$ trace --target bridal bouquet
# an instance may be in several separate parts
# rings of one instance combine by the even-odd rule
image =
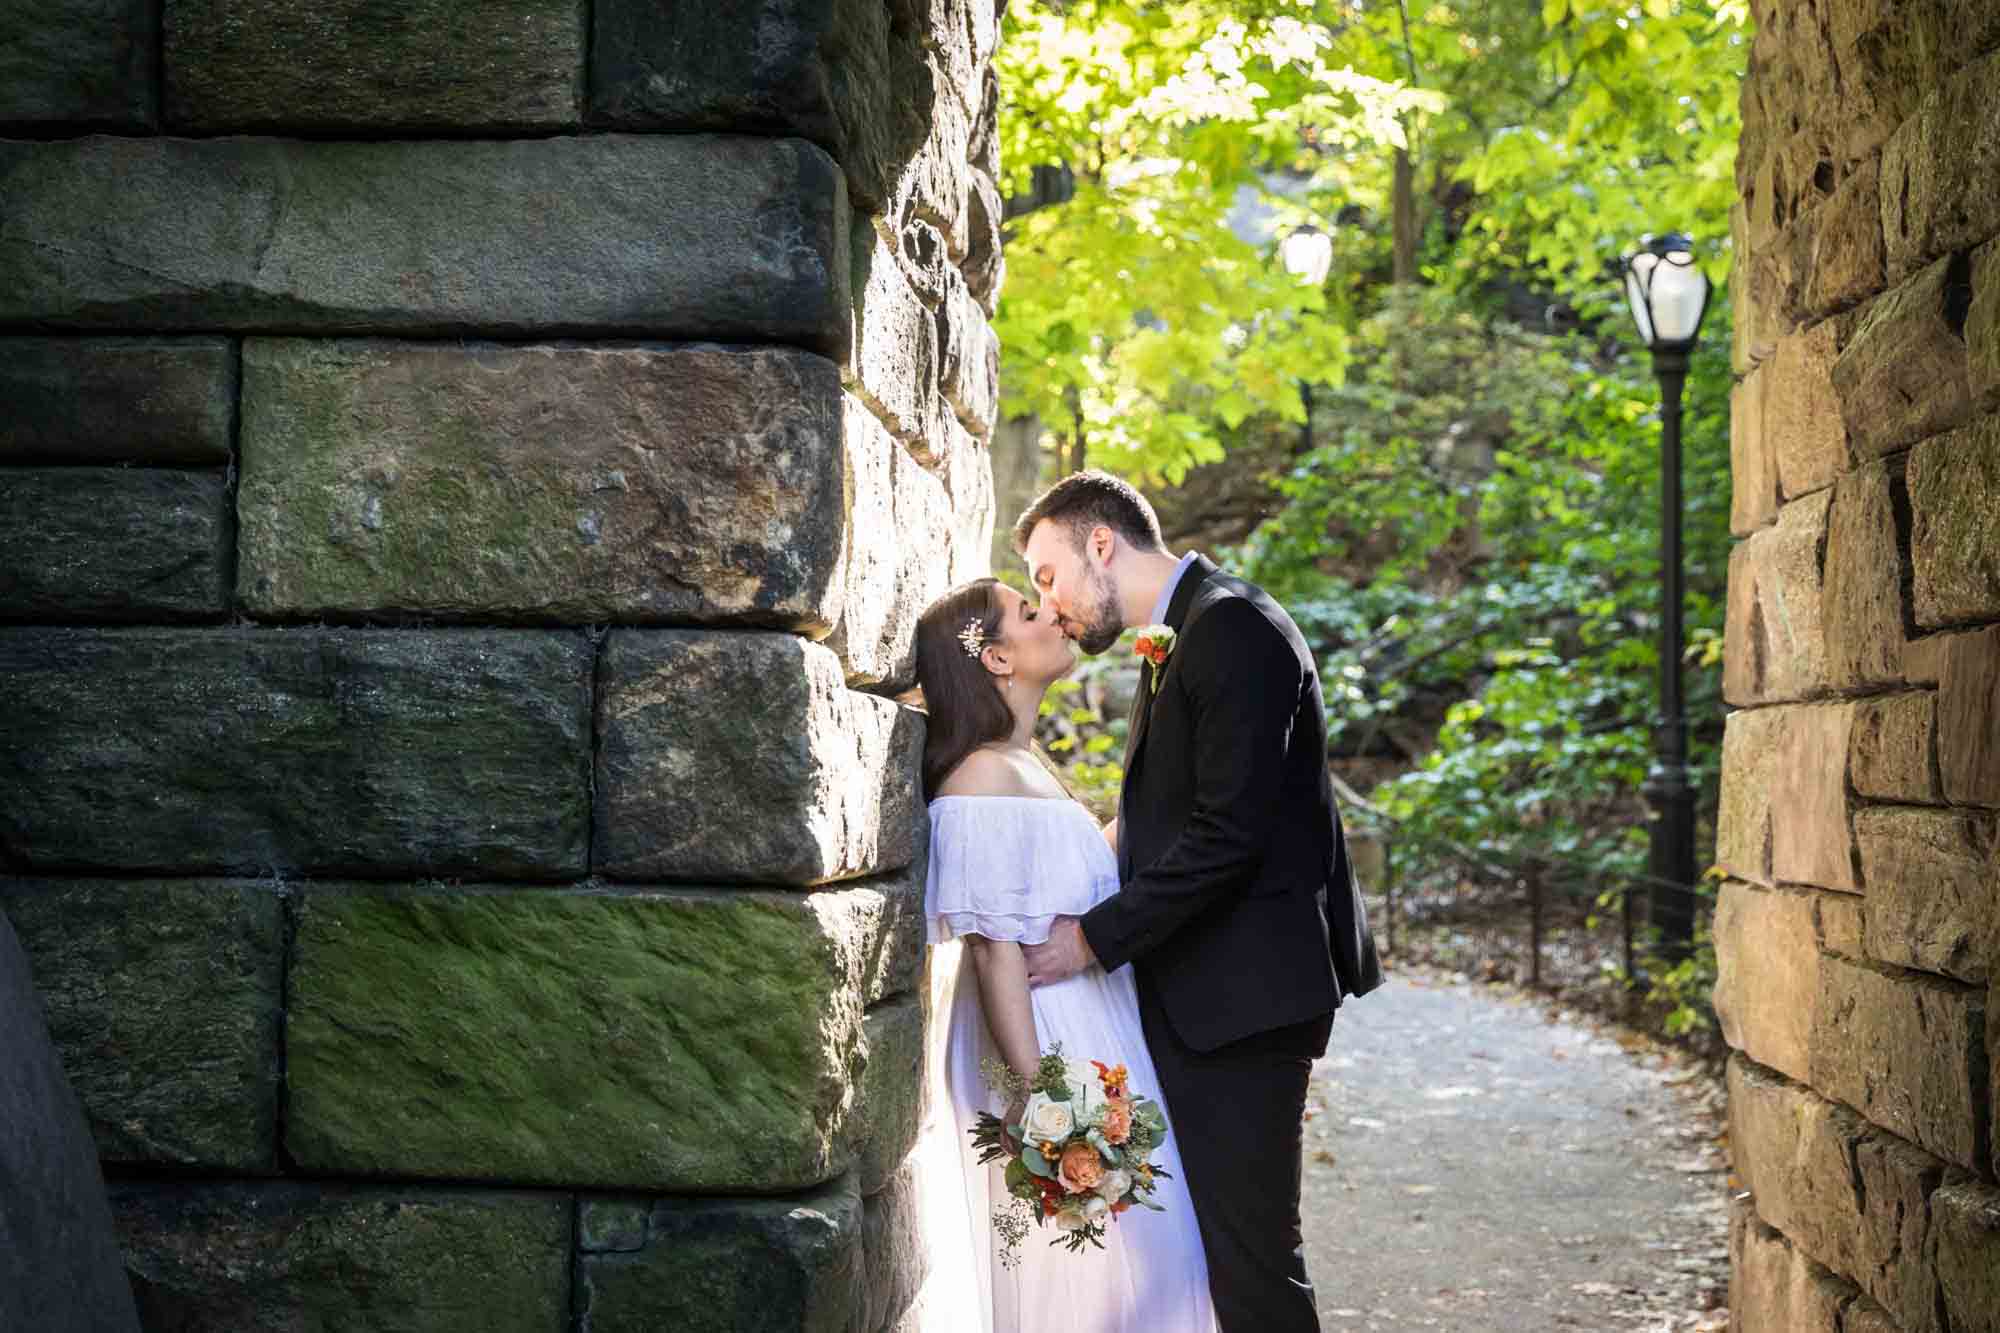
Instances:
[[[1165,1211],[1150,1199],[1158,1181],[1168,1175],[1148,1160],[1167,1135],[1166,1119],[1156,1100],[1129,1092],[1126,1067],[1066,1062],[1059,1045],[1043,1056],[1035,1078],[1026,1081],[996,1061],[986,1068],[988,1083],[1011,1098],[1027,1097],[1019,1125],[1008,1125],[990,1113],[980,1115],[972,1135],[981,1163],[1005,1162],[1005,1181],[1011,1201],[995,1212],[994,1223],[1005,1261],[1012,1265],[1030,1224],[1055,1226],[1061,1234],[1050,1242],[1075,1252],[1088,1244],[1101,1248],[1108,1224],[1134,1205]]]

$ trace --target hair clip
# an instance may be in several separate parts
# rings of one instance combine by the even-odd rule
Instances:
[[[968,657],[978,658],[986,645],[984,628],[981,620],[976,617],[968,621],[957,637],[963,646]]]

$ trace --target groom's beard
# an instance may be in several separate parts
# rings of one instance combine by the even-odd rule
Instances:
[[[1082,651],[1093,656],[1101,654],[1113,646],[1124,630],[1114,590],[1108,578],[1092,577],[1091,590],[1094,602],[1087,620],[1076,620],[1077,632],[1074,637]]]

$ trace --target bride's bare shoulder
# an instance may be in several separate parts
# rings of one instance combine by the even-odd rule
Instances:
[[[934,796],[1024,796],[1037,794],[1027,786],[1017,765],[1004,755],[988,749],[975,749],[959,762],[944,779]]]

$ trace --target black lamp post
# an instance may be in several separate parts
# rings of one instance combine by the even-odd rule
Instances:
[[[1332,236],[1309,223],[1292,230],[1279,244],[1279,255],[1282,265],[1291,276],[1305,286],[1316,288],[1323,286],[1332,262],[1333,242]],[[1300,379],[1299,388],[1304,414],[1301,440],[1303,450],[1309,453],[1313,447],[1311,386],[1309,381]]]
[[[1656,756],[1643,790],[1656,810],[1651,833],[1651,919],[1668,958],[1684,957],[1692,948],[1694,916],[1694,795],[1687,770],[1687,722],[1682,683],[1684,573],[1682,568],[1681,397],[1690,357],[1710,297],[1710,284],[1695,261],[1689,237],[1673,233],[1645,239],[1640,250],[1624,260],[1626,294],[1642,340],[1650,348],[1662,392],[1661,531],[1660,715],[1656,727]]]

